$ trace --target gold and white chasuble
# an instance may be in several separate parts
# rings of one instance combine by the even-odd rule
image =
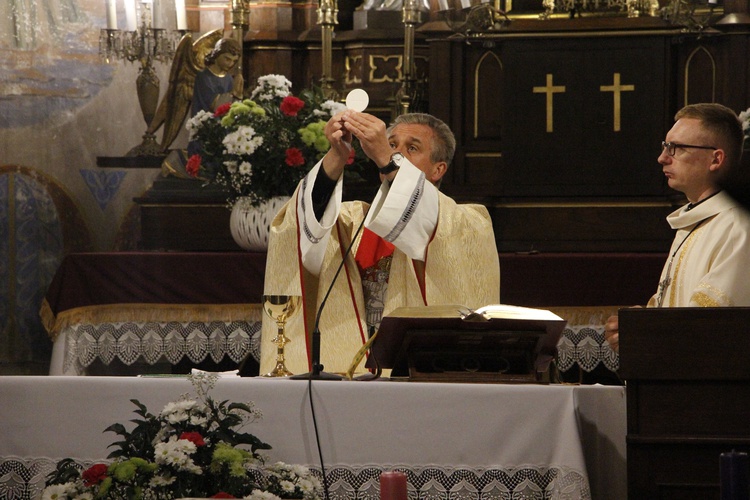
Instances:
[[[666,219],[671,227],[677,231],[660,279],[659,288],[648,303],[648,307],[659,307],[661,292],[661,307],[750,307],[750,286],[748,279],[750,268],[750,248],[748,240],[750,232],[750,213],[723,191],[688,210],[689,204],[670,214]]]
[[[395,245],[384,302],[383,316],[401,306],[459,304],[474,308],[499,302],[500,282],[499,261],[490,217],[485,207],[480,205],[460,205],[437,190],[416,167],[405,161],[392,183],[384,182],[371,205],[359,201],[342,203],[342,179],[338,181],[320,222],[315,218],[311,194],[321,163],[315,166],[301,182],[292,198],[272,221],[264,288],[264,294],[302,296],[302,309],[287,322],[285,332],[290,341],[285,347],[286,367],[295,375],[311,371],[310,342],[317,312],[350,243],[363,219],[367,228]],[[354,357],[368,339],[363,290],[359,269],[354,259],[361,239],[361,230],[327,300],[320,319],[321,342],[320,355],[325,371],[339,373],[347,372]],[[277,331],[276,323],[264,315],[262,333],[260,373],[268,373],[276,366],[276,345],[271,342]],[[419,285],[417,269],[424,262],[424,290]],[[355,372],[365,372],[363,360]]]

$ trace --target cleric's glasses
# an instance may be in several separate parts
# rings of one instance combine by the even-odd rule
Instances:
[[[668,156],[674,157],[676,153],[677,148],[689,148],[704,149],[715,150],[719,148],[708,146],[692,145],[669,142],[662,141],[662,150],[666,149]]]

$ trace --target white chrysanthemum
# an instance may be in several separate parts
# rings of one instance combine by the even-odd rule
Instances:
[[[256,490],[249,495],[243,498],[246,500],[280,500],[280,497],[269,492]]]
[[[750,107],[747,110],[740,112],[738,117],[742,124],[743,130],[747,136],[750,132]]]
[[[71,500],[92,500],[95,498],[94,497],[93,493],[89,492],[84,492],[73,496]]]
[[[243,161],[239,166],[238,170],[241,175],[250,175],[252,172],[252,167],[250,163],[246,161]]]
[[[68,482],[68,483],[52,485],[44,489],[42,496],[42,500],[65,500],[69,498],[69,494],[75,492],[75,486],[73,482]]]
[[[288,493],[289,493],[293,492],[295,488],[295,484],[288,480],[281,480],[279,483],[280,488],[284,491]]]
[[[209,112],[201,110],[195,115],[187,121],[185,127],[189,131],[191,139],[195,134],[203,123],[213,118],[213,114]]]
[[[149,485],[153,487],[167,486],[175,482],[176,478],[172,476],[164,475],[156,475],[150,480]]]
[[[342,112],[347,109],[345,104],[331,100],[327,100],[321,104],[321,110],[314,110],[314,114],[317,116],[321,116],[328,115],[332,116],[338,113]]]
[[[201,474],[202,470],[195,464],[190,456],[195,452],[197,448],[195,444],[189,440],[179,439],[175,436],[172,436],[169,441],[155,445],[155,462],[158,464],[174,466],[177,470],[191,472],[197,474]]]
[[[249,126],[240,126],[237,131],[227,134],[222,141],[227,154],[244,155],[251,155],[263,142],[262,136],[256,135],[255,130]]]

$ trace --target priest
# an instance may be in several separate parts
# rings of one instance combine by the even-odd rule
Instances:
[[[453,304],[474,308],[499,302],[500,281],[498,255],[490,217],[484,205],[460,205],[437,189],[455,153],[455,138],[447,125],[431,115],[416,113],[399,116],[390,127],[373,115],[348,109],[331,118],[324,129],[331,149],[300,183],[292,198],[272,221],[266,270],[265,295],[301,295],[303,308],[287,322],[286,336],[292,341],[285,346],[286,367],[295,374],[312,371],[311,338],[320,303],[331,289],[319,320],[321,335],[320,360],[328,373],[364,372],[364,361],[352,363],[356,355],[379,326],[381,318],[398,307]],[[350,157],[352,138],[357,138],[364,152],[379,169],[381,186],[371,204],[359,201],[342,203],[343,173]],[[268,373],[276,365],[275,322],[264,317],[262,337],[260,374]],[[343,259],[344,265],[335,282],[334,277]]]
[[[722,188],[726,175],[741,167],[743,136],[741,124],[733,111],[717,103],[687,105],[676,114],[675,123],[662,143],[662,151],[658,159],[670,187],[685,194],[688,203],[668,216],[667,221],[676,233],[656,291],[648,303],[648,307],[750,307],[750,287],[747,282],[750,268],[750,213]],[[617,350],[619,345],[619,324],[617,315],[608,319],[605,328],[605,335],[612,348]]]

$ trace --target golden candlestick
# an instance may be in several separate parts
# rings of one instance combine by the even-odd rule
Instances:
[[[291,342],[285,335],[285,325],[289,318],[298,310],[301,300],[301,296],[273,295],[263,295],[263,308],[266,314],[277,323],[277,335],[272,341],[277,347],[277,352],[276,365],[272,371],[262,376],[271,377],[285,377],[293,374],[285,367],[285,355],[284,351],[285,345]]]

